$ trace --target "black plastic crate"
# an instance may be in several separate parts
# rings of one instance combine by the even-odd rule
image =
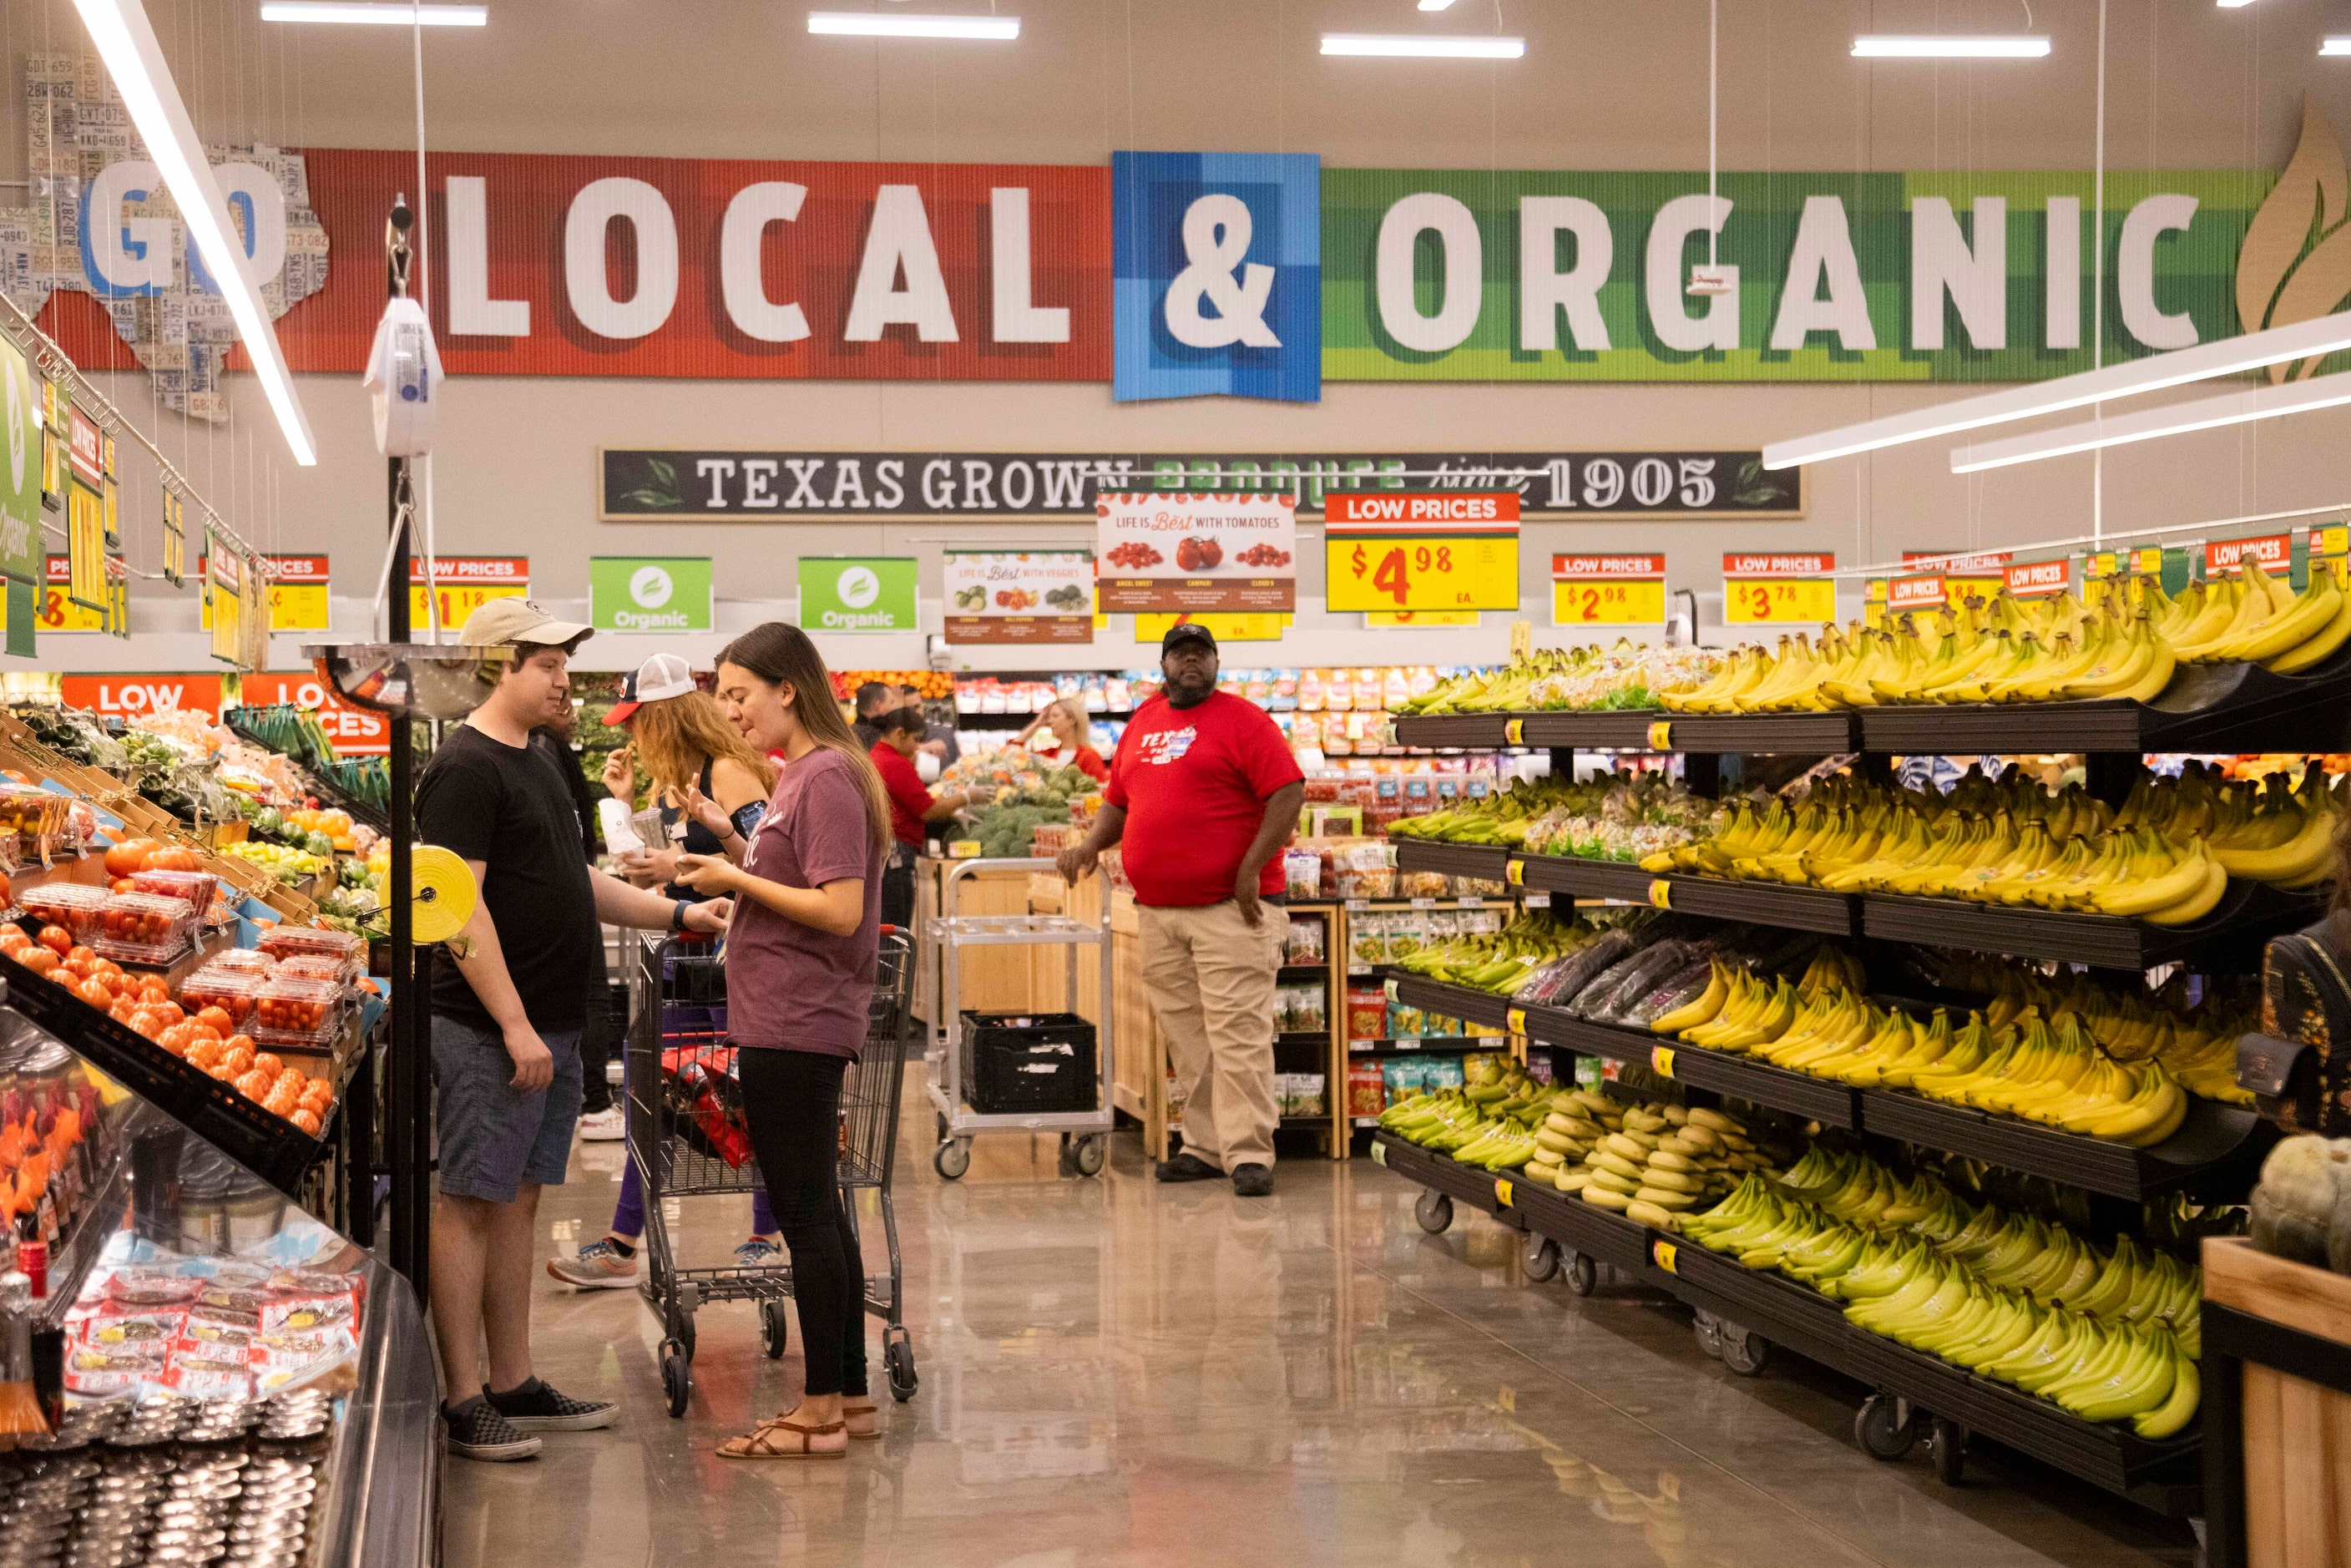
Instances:
[[[1073,1013],[983,1013],[965,1009],[961,1015],[963,1032],[961,1065],[965,1097],[973,1110],[985,1113],[1092,1112],[1098,1109],[1097,1034],[1094,1024]]]

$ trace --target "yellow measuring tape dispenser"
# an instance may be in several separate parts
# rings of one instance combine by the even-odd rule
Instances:
[[[411,860],[413,894],[411,918],[413,939],[418,945],[442,944],[459,935],[477,905],[479,889],[470,870],[463,859],[446,848],[419,844],[413,848]]]

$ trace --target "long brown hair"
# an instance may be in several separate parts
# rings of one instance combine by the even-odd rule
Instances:
[[[732,641],[719,654],[718,663],[734,664],[772,686],[788,685],[794,690],[790,708],[796,720],[816,745],[841,754],[863,793],[870,836],[874,849],[888,851],[893,836],[889,800],[881,778],[868,752],[859,746],[833,695],[831,677],[811,639],[798,626],[773,622],[760,624]]]
[[[657,789],[681,796],[688,785],[697,783],[703,761],[731,760],[747,768],[758,779],[763,792],[772,793],[778,772],[773,760],[753,748],[724,716],[714,698],[697,691],[674,697],[647,701],[639,706],[631,721],[631,735]]]

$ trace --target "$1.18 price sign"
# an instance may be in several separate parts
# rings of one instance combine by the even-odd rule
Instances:
[[[1326,538],[1327,608],[1335,612],[1515,608],[1518,601],[1518,538],[1513,535],[1498,536]]]

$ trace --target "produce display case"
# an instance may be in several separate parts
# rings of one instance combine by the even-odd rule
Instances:
[[[36,1385],[53,1417],[0,1459],[0,1516],[36,1507],[60,1552],[99,1561],[165,1561],[191,1528],[250,1542],[274,1561],[406,1568],[437,1560],[439,1497],[438,1394],[420,1310],[406,1282],[198,1133],[14,1007],[0,1007],[0,1092],[37,1127],[86,1113],[48,1181],[60,1223],[34,1316],[36,1345],[55,1345],[56,1385],[47,1385],[37,1353]]]
[[[2329,1568],[2351,1559],[2351,1278],[2259,1250],[2243,1239],[2214,1239],[2205,1243],[2204,1397],[2209,1562],[2212,1568]]]

